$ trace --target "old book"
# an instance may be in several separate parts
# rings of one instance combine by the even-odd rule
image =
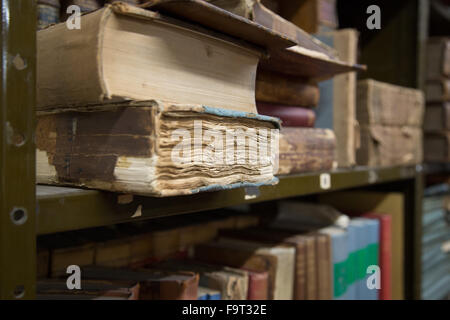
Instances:
[[[269,49],[270,53],[268,59],[261,59],[259,68],[307,78],[325,79],[337,74],[351,71],[364,70],[366,66],[352,65],[338,60],[333,50],[290,22],[273,13],[258,1],[251,1],[252,9],[248,17],[257,23],[252,23],[233,14],[201,0],[163,0],[153,1],[149,0],[142,6],[180,17],[207,27],[211,29],[240,37],[246,35],[244,39],[251,43],[258,44],[264,43],[262,39],[270,39],[269,34],[279,36],[290,41],[291,45],[281,46],[270,45]],[[257,27],[270,32],[264,38],[256,36],[256,33],[250,33],[249,26]],[[271,40],[272,45],[275,42]]]
[[[279,146],[279,156],[278,175],[317,171],[323,171],[332,169],[335,161],[335,144],[336,142],[334,132],[328,129],[306,128],[283,128],[280,133]]]
[[[267,103],[261,102],[257,102],[257,109],[259,114],[279,118],[281,121],[283,127],[314,127],[315,119],[315,114],[313,110],[295,106],[290,106]]]
[[[194,272],[199,274],[199,285],[219,291],[222,300],[247,300],[249,279],[247,271],[223,266],[217,266],[190,260],[171,260],[159,264],[157,267],[163,270],[184,271]]]
[[[127,269],[100,267],[82,267],[82,275],[84,279],[90,279],[114,281],[135,281],[139,283],[139,299],[144,300],[197,300],[197,293],[199,277],[197,273],[183,271],[175,272],[162,271],[158,270],[144,269],[133,270]]]
[[[450,102],[439,104],[428,104],[425,109],[424,126],[424,131],[439,131],[450,130]]]
[[[335,53],[332,49],[321,43],[312,37],[306,32],[274,12],[265,5],[264,1],[256,0],[208,0],[206,1],[235,14],[242,16],[259,24],[282,34],[286,36],[307,49],[318,51],[330,57],[335,57]]]
[[[393,126],[401,126],[422,127],[424,110],[424,99],[422,91],[415,89],[403,87],[368,79],[358,81],[357,90],[357,120],[361,126],[371,124]]]
[[[275,118],[237,113],[201,106],[165,104],[155,101],[113,105],[104,105],[88,108],[83,111],[48,113],[43,112],[38,115],[36,134],[37,154],[37,179],[39,183],[61,185],[81,186],[125,193],[159,196],[183,195],[206,191],[260,184],[275,184],[277,181],[273,174],[275,164],[272,158],[273,146],[276,142],[278,122]],[[238,147],[234,146],[235,141],[240,139],[235,130],[240,130],[247,138],[236,142]],[[214,141],[213,145],[204,146],[201,141]]]
[[[314,233],[314,235],[316,242],[316,253],[317,279],[317,300],[331,300],[333,297],[333,293],[332,286],[333,288],[332,269],[331,271],[332,261],[331,239],[328,234]]]
[[[346,262],[348,258],[349,254],[348,247],[348,233],[343,229],[335,227],[329,227],[318,230],[320,232],[329,235],[331,242],[332,261],[333,267],[333,299],[344,300],[348,299],[347,292],[347,273]]]
[[[428,80],[434,80],[439,79],[443,76],[446,77],[450,77],[450,38],[446,37],[433,37],[429,39],[427,45],[427,69],[426,71]]]
[[[443,102],[450,101],[450,78],[441,78],[443,79],[433,80],[427,81],[425,89],[426,98],[427,102]]]
[[[241,230],[221,230],[220,236],[258,242],[276,244],[283,244],[295,248],[295,258],[294,299],[298,300],[313,299],[317,299],[316,288],[317,290],[316,277],[316,257],[314,237],[292,233],[283,230],[262,228],[249,228]]]
[[[356,118],[356,72],[352,72],[336,76],[332,79],[325,81],[319,82],[320,96],[319,106],[315,109],[316,117],[315,127],[332,129],[336,136],[336,158],[338,167],[350,167],[356,164],[356,149],[359,147],[358,142],[359,127]],[[316,36],[325,43],[335,48],[339,55],[340,59],[348,63],[357,63],[358,45],[358,32],[354,29],[344,29],[331,32],[322,33]]]
[[[268,71],[258,70],[256,81],[256,99],[257,101],[296,106],[303,107],[313,107],[317,106],[319,99],[319,91],[317,83],[311,83],[304,79],[293,76],[290,76]]]
[[[274,290],[274,295],[273,299],[292,300],[294,292],[295,261],[295,250],[292,246],[278,245],[271,245],[260,242],[243,240],[226,237],[220,237],[217,242],[239,247],[241,246],[256,253],[271,254],[277,257],[277,267],[275,275]]]
[[[64,23],[56,25],[39,32],[37,38],[37,110],[52,109],[67,106],[73,107],[130,100],[156,99],[170,103],[199,104],[211,107],[256,113],[254,94],[254,82],[260,52],[215,35],[162,16],[154,12],[123,3],[117,2],[81,17],[82,32],[69,30]],[[68,65],[78,65],[78,68],[67,68]],[[61,39],[70,39],[70,42],[62,42]]]
[[[60,0],[38,0],[36,5],[37,13],[37,29],[39,30],[44,28],[51,24],[55,24],[59,22],[60,14]]]
[[[264,271],[258,272],[252,271],[248,271],[248,275],[249,279],[247,300],[267,300],[269,295],[268,288],[268,272]]]
[[[367,213],[362,216],[372,219],[376,219],[380,222],[379,237],[379,256],[381,275],[381,287],[379,291],[379,300],[392,300],[392,217],[388,215],[379,214],[375,213]]]
[[[129,300],[138,300],[140,287],[138,282],[134,281],[117,281],[91,280],[81,279],[80,284],[81,289],[68,289],[66,279],[44,279],[37,282],[37,299],[50,299],[55,300],[67,298],[68,299],[83,299],[106,300],[110,299]]]
[[[441,132],[425,133],[424,144],[424,158],[426,162],[446,162],[450,161],[450,133],[447,131],[443,131]]]
[[[274,253],[251,250],[246,246],[236,246],[235,244],[212,242],[206,244],[202,244],[195,247],[195,251],[194,255],[196,260],[202,261],[208,263],[230,266],[236,268],[258,272],[268,272],[268,299],[282,299],[285,293],[280,292],[280,288],[276,286],[276,282],[279,277],[279,271],[277,274],[278,259],[280,258]],[[220,255],[216,253],[220,251]]]
[[[308,0],[298,1],[280,0],[280,13],[287,19],[307,32],[313,34],[317,33],[324,30],[334,29],[338,27],[338,22],[336,6],[336,0]]]
[[[423,140],[422,129],[418,127],[403,127],[374,125],[368,126],[361,126],[360,131],[361,146],[357,151],[357,164],[373,167],[417,164],[422,162],[423,158],[423,153],[422,146]]]

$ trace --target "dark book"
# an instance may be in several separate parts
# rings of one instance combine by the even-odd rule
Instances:
[[[283,127],[314,127],[315,118],[315,114],[312,110],[304,108],[293,106],[289,106],[267,103],[261,102],[257,102],[257,109],[259,114],[274,117],[281,119]]]

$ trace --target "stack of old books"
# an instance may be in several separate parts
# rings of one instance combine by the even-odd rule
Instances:
[[[81,17],[81,30],[68,30],[63,23],[46,28],[38,33],[37,126],[37,179],[40,183],[89,187],[119,192],[159,196],[182,195],[228,188],[276,183],[279,119],[258,114],[255,101],[255,79],[263,79],[278,73],[289,90],[303,89],[302,99],[294,98],[295,108],[317,104],[317,86],[301,79],[317,79],[356,69],[331,56],[326,47],[263,6],[257,0],[254,4],[252,18],[262,20],[260,24],[236,16],[206,2],[189,0],[179,1],[165,0],[142,5],[157,12],[116,1]],[[280,143],[280,168],[282,173],[327,169],[333,164],[334,136],[330,130],[284,131]],[[174,19],[158,12],[179,17]]]
[[[421,91],[414,89],[402,87],[369,79],[359,81],[357,88],[357,119],[360,125],[360,147],[357,151],[357,164],[374,167],[415,164],[421,163],[423,158],[422,143],[422,128],[424,108],[424,97]]]
[[[424,126],[425,134],[425,160],[428,162],[446,162],[450,161],[450,38],[430,38],[427,50],[427,72],[426,95],[427,106],[426,106]]]

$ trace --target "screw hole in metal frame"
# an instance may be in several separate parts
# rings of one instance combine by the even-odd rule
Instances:
[[[25,293],[25,289],[24,285],[17,285],[14,290],[13,293],[13,294],[16,299],[20,299],[24,297]]]
[[[15,207],[14,207],[12,211],[10,213],[10,217],[12,221],[15,225],[21,225],[26,222],[27,218],[27,211],[25,208]]]

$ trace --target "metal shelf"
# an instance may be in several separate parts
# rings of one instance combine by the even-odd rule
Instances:
[[[119,204],[119,195],[113,193],[73,188],[45,186],[37,186],[37,234],[44,234],[93,227],[151,218],[209,210],[242,204],[260,202],[346,189],[414,178],[420,167],[412,166],[410,167],[397,167],[370,169],[362,167],[351,169],[320,173],[313,173],[280,177],[280,182],[274,186],[262,186],[258,190],[241,188],[237,189],[203,193],[187,196],[160,198],[137,196],[132,197],[129,203]],[[329,185],[325,184],[321,179],[329,180]]]

